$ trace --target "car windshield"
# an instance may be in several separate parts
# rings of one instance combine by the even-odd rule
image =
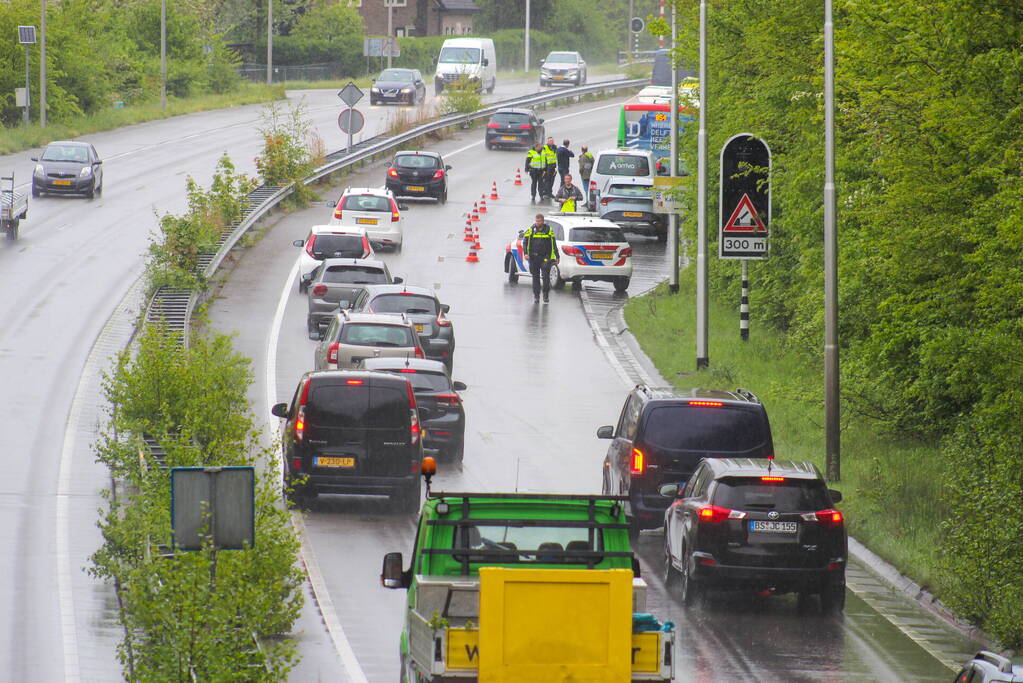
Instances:
[[[645,423],[644,440],[652,446],[667,449],[735,453],[747,452],[765,444],[768,438],[766,421],[760,412],[734,407],[701,407],[686,405],[665,405],[656,407],[650,411]]]
[[[440,163],[436,157],[423,155],[400,155],[395,157],[394,165],[400,168],[415,169],[436,169]]]
[[[586,228],[572,228],[569,232],[569,242],[575,242],[602,243],[625,243],[626,240],[620,228],[604,227],[590,227]]]
[[[342,210],[353,211],[382,212],[390,212],[392,209],[390,198],[376,195],[349,195],[344,197],[342,204]]]
[[[404,313],[437,315],[437,304],[434,297],[402,293],[380,295],[374,298],[367,307],[367,312],[382,313]]]
[[[321,280],[325,283],[344,284],[386,284],[388,279],[384,270],[378,267],[357,265],[338,265],[328,267]]]
[[[626,154],[602,154],[597,163],[596,172],[601,174],[633,177],[650,175],[650,166],[646,157]]]
[[[44,161],[57,161],[83,163],[89,162],[87,149],[83,146],[77,145],[49,145],[45,149],[41,158]]]
[[[454,548],[465,548],[479,550],[517,550],[517,556],[500,562],[526,562],[543,563],[556,562],[560,563],[585,564],[586,560],[581,558],[574,561],[561,557],[556,557],[549,553],[566,550],[585,551],[598,551],[603,549],[602,530],[583,527],[558,527],[554,521],[550,526],[519,525],[514,523],[502,524],[498,519],[492,524],[460,527],[454,539]],[[478,560],[470,554],[469,561]],[[463,559],[458,555],[454,555],[456,560]],[[590,532],[594,536],[591,543]],[[487,561],[480,557],[479,561]]]
[[[476,64],[480,63],[480,56],[481,52],[480,48],[472,47],[443,47],[439,56],[438,62],[448,64]]]
[[[818,480],[788,479],[784,481],[767,483],[757,478],[736,477],[720,479],[713,493],[713,503],[727,508],[741,510],[761,510],[785,513],[816,511],[829,508],[831,504],[828,498],[824,484]]]
[[[398,82],[409,83],[413,81],[413,75],[411,71],[396,69],[389,69],[382,72],[377,79],[377,81],[384,82]]]
[[[491,120],[492,123],[503,124],[517,124],[515,125],[528,124],[530,121],[529,116],[523,113],[503,112],[499,112],[494,114]]]
[[[393,325],[370,323],[363,324],[359,323],[347,323],[343,328],[340,340],[343,343],[354,345],[384,347],[415,347],[414,334],[410,328],[404,325]]]
[[[652,198],[652,187],[647,185],[617,184],[612,184],[609,190],[608,194],[620,197]]]
[[[349,258],[362,258],[365,254],[363,239],[361,235],[347,235],[321,234],[314,236],[312,246],[313,256],[320,258],[328,257]]]
[[[577,57],[575,53],[569,52],[552,52],[547,57],[544,64],[577,64]]]

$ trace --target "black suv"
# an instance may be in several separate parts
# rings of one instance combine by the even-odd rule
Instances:
[[[435,198],[440,204],[446,203],[448,186],[448,172],[451,168],[438,153],[426,151],[399,151],[388,166],[385,184],[387,190],[395,196]]]
[[[761,458],[773,456],[773,443],[766,411],[755,395],[746,390],[725,391],[660,389],[639,385],[630,392],[616,426],[603,426],[596,431],[599,438],[612,440],[603,464],[603,493],[628,496],[628,513],[635,530],[659,527],[668,501],[658,493],[661,484],[686,482],[702,458],[737,457]]]
[[[664,513],[666,574],[669,580],[678,579],[681,601],[691,604],[706,586],[782,593],[819,594],[823,611],[840,611],[844,608],[847,537],[842,513],[833,508],[842,499],[839,491],[829,490],[813,463],[764,459],[703,459],[682,491],[675,483],[662,486],[661,494],[676,501]]]
[[[289,499],[302,506],[319,493],[390,495],[408,512],[418,511],[420,501],[420,466],[422,458],[421,432],[415,395],[411,383],[403,377],[388,373],[344,371],[307,372],[300,380],[291,403],[280,403],[273,406],[271,413],[286,420],[282,444],[285,478],[289,488]]]
[[[954,679],[956,683],[1018,683],[1023,682],[1023,660],[1018,659],[1014,661],[1008,658],[990,651],[979,651],[973,659],[966,663]]]

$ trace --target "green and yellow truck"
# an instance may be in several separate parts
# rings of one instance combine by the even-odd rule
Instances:
[[[646,588],[632,552],[622,498],[614,496],[502,493],[429,493],[420,518],[409,568],[405,569],[401,552],[385,555],[381,581],[386,588],[407,589],[406,618],[400,644],[402,682],[485,683],[557,682],[618,683],[673,680],[675,627],[669,622],[662,624],[646,612]]]

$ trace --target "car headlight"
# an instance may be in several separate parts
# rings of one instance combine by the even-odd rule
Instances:
[[[87,166],[83,167],[80,173],[80,177],[86,177],[92,174],[92,170],[91,166]]]
[[[406,94],[413,92],[411,88],[403,88],[402,90],[401,88],[401,93]]]
[[[35,171],[34,172],[38,174],[44,174],[45,170],[43,164],[39,163],[37,163],[35,167]]]
[[[378,87],[374,86],[372,87],[371,88],[371,92],[380,92],[380,90]]]

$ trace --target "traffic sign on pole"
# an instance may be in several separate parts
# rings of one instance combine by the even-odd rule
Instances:
[[[347,133],[348,137],[348,144],[347,148],[349,152],[351,151],[353,135],[359,132],[363,129],[365,121],[363,114],[359,111],[351,107],[342,111],[338,118],[338,124],[341,131]]]
[[[353,82],[349,82],[344,88],[337,93],[338,96],[347,106],[352,107],[364,97],[363,91],[356,86]]]
[[[770,180],[771,155],[767,144],[755,136],[746,133],[732,136],[722,148],[720,163],[720,210],[719,259],[767,259],[771,207]]]
[[[630,22],[630,28],[633,33],[639,33],[643,31],[645,27],[645,23],[643,19],[639,17],[633,17]]]

